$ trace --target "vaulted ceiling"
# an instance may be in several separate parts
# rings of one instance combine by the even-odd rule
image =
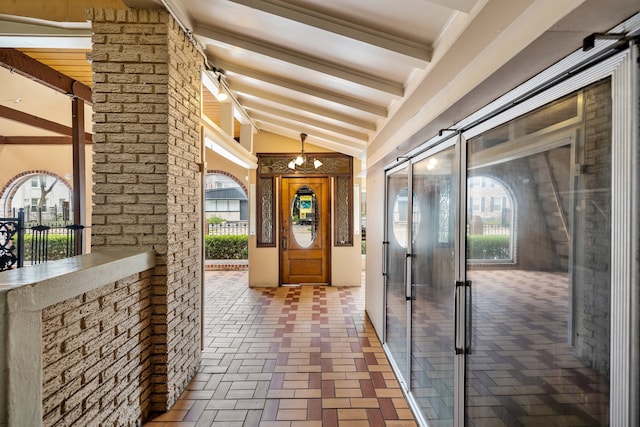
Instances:
[[[209,67],[231,94],[237,109],[244,112],[237,116],[262,130],[296,139],[302,131],[309,135],[309,143],[372,161],[378,161],[392,154],[428,123],[438,123],[445,127],[470,109],[479,107],[506,90],[579,47],[583,37],[595,31],[605,31],[639,9],[635,0],[611,0],[612,4],[595,0],[388,0],[121,0],[85,0],[82,5],[103,7],[105,2],[123,7],[166,8],[193,38],[207,59]],[[86,23],[47,25],[40,21],[7,16],[12,12],[2,5],[0,19],[5,24],[0,32],[0,47],[16,47],[45,62],[53,63],[66,73],[83,73],[72,65],[83,65],[82,56],[90,47],[90,25]],[[19,44],[16,40],[28,40],[31,33],[39,36],[39,42]],[[463,109],[459,101],[465,97],[476,100]],[[78,14],[70,6],[66,15]]]
[[[321,0],[171,0],[162,2],[185,28],[191,31],[206,55],[211,66],[221,70],[223,82],[259,129],[295,138],[302,132],[309,134],[309,142],[333,150],[362,157],[367,145],[419,81],[432,58],[435,46],[458,15],[469,16],[478,0],[405,0],[401,2],[381,1],[344,0],[339,2],[329,2]],[[145,6],[148,1],[124,0],[131,7]]]

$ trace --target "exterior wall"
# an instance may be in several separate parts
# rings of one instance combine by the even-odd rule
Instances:
[[[366,251],[366,275],[365,308],[379,338],[383,341],[384,319],[384,287],[382,271],[384,227],[385,197],[385,173],[381,168],[374,171],[368,171],[366,184],[367,192],[366,216],[367,220]]]
[[[200,361],[200,288],[202,279],[201,178],[198,164],[202,162],[199,130],[201,57],[174,21],[164,12],[153,10],[94,10],[88,12],[88,19],[93,22],[93,43],[92,64],[94,75],[94,177],[93,246],[105,248],[151,247],[156,253],[156,268],[151,279],[152,289],[152,411],[164,411],[172,405],[195,373]]]
[[[151,288],[150,283],[151,271],[146,271],[48,307],[42,310],[43,425],[138,425],[149,413],[150,403],[148,398],[152,390],[151,377]]]

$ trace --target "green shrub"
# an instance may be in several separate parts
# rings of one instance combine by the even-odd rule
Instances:
[[[66,253],[67,237],[66,235],[54,234],[49,234],[48,239],[48,252],[47,261],[62,259],[67,257]],[[24,259],[26,261],[32,261],[32,234],[24,234],[24,252],[25,250]],[[14,241],[16,241],[18,237],[14,237]]]
[[[467,235],[467,258],[472,259],[491,259],[498,260],[502,259],[506,260],[511,258],[510,249],[510,235]]]
[[[207,223],[210,224],[222,224],[226,222],[226,220],[220,217],[216,216],[212,216],[208,218],[207,219]]]
[[[205,259],[248,259],[248,236],[244,235],[224,235],[220,236],[212,235],[205,235]]]

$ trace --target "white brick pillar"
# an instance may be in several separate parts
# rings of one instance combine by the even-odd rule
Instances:
[[[164,411],[174,403],[195,373],[200,361],[200,294],[202,262],[201,197],[201,181],[198,163],[202,163],[199,130],[201,57],[179,26],[166,12],[158,10],[116,10],[94,9],[87,12],[94,33],[92,58],[94,105],[94,141],[92,243],[94,247],[120,249],[150,247],[156,252],[156,266],[152,281],[152,367],[152,411]]]

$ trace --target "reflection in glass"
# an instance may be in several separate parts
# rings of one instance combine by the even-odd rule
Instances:
[[[307,186],[302,186],[296,193],[292,201],[291,210],[291,221],[292,231],[298,245],[304,248],[310,247],[315,240],[317,231],[317,199],[315,193]]]
[[[395,201],[393,207],[392,221],[393,223],[393,233],[396,240],[401,247],[406,248],[407,244],[408,204],[407,189],[405,186],[395,197]],[[414,193],[413,200],[413,209],[412,241],[415,241],[419,228],[418,228],[420,221],[420,208]]]
[[[606,426],[609,420],[610,333],[611,282],[611,137],[610,118],[611,88],[607,80],[585,89],[560,105],[562,109],[556,113],[558,102],[505,124],[511,130],[504,141],[478,151],[483,135],[469,140],[468,150],[469,227],[474,228],[473,216],[483,214],[487,219],[490,211],[503,207],[489,202],[489,176],[501,183],[514,198],[509,202],[514,214],[509,225],[511,233],[517,230],[513,246],[518,253],[508,265],[488,261],[488,257],[472,256],[467,261],[467,277],[472,283],[472,343],[466,366],[466,425],[565,425]],[[589,116],[568,118],[577,99],[583,96]],[[495,250],[495,242],[488,238],[482,243],[486,252]],[[467,247],[478,245],[472,232],[467,235]],[[531,129],[537,132],[524,138],[517,135]],[[485,197],[484,210],[477,198]]]
[[[387,182],[386,187],[388,203],[386,207],[387,212],[385,225],[386,229],[385,236],[388,236],[386,290],[386,318],[385,341],[402,381],[407,384],[409,378],[407,354],[407,329],[408,323],[405,268],[406,256],[406,231],[404,232],[405,240],[399,240],[397,234],[406,229],[407,214],[407,203],[401,203],[402,200],[406,201],[408,182],[408,169],[405,165],[402,169],[387,175]]]
[[[512,198],[505,186],[500,180],[487,175],[470,175],[468,179],[467,198],[467,259],[482,260],[486,262],[508,262],[515,261],[512,250],[514,237]]]
[[[454,416],[454,371],[453,312],[455,268],[454,240],[455,206],[450,202],[456,199],[453,160],[455,156],[455,146],[413,164],[414,218],[414,235],[421,236],[412,242],[412,257],[411,358],[411,391],[422,415],[431,425],[438,426],[452,425]]]

